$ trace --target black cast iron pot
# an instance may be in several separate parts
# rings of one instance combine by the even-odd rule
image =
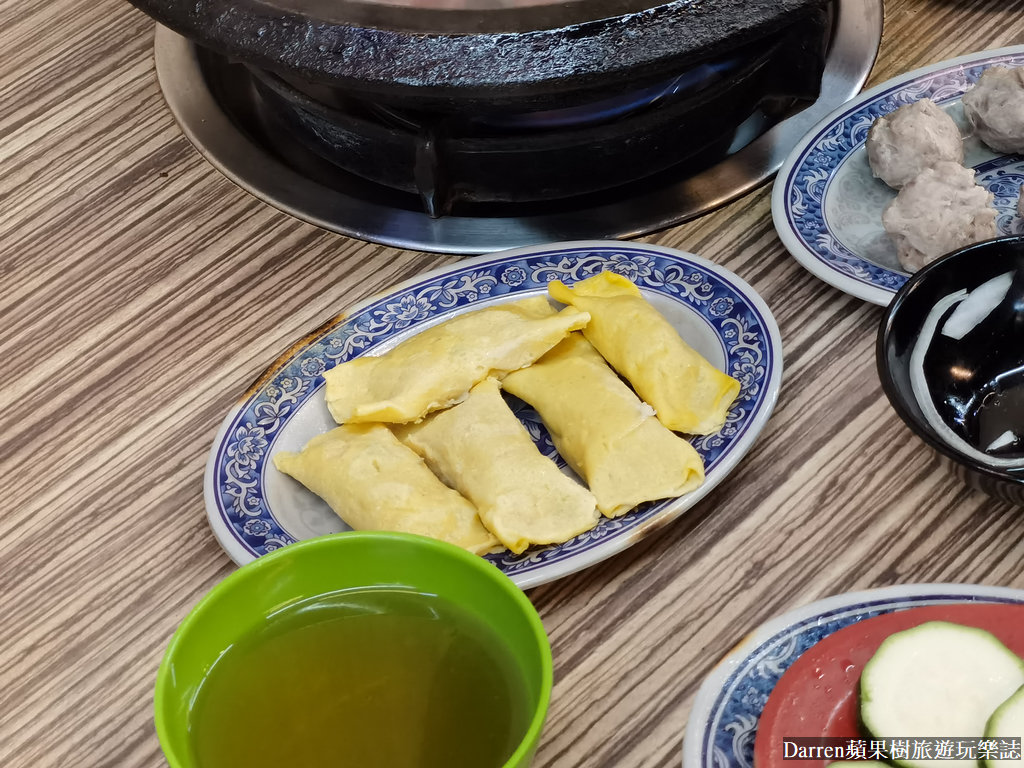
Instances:
[[[652,0],[580,0],[542,4],[545,0],[460,0],[465,7],[455,9],[429,5],[442,0],[394,0],[398,5],[368,0],[133,0],[133,4],[169,28],[216,52],[258,68],[340,88],[353,95],[395,105],[444,110],[498,111],[558,108],[651,85],[698,62],[759,40],[768,40],[813,15],[826,25],[830,0],[680,0],[652,6]]]

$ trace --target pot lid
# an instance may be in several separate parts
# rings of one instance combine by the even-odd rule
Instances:
[[[654,6],[646,0],[344,0],[131,0],[137,7],[178,32],[214,50],[256,66],[362,92],[378,89],[394,92],[425,88],[457,98],[460,93],[512,92],[518,100],[540,92],[615,89],[627,82],[649,81],[691,63],[769,36],[829,4],[829,0],[679,0]]]

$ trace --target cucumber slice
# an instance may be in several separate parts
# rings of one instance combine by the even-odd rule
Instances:
[[[985,731],[985,737],[994,739],[1009,738],[1018,738],[1024,741],[1024,687],[1021,687],[1008,699],[998,707],[989,719]],[[983,759],[985,768],[1021,768],[1021,759]]]
[[[984,734],[987,721],[997,707],[1024,684],[1024,662],[988,631],[937,620],[894,634],[887,638],[865,666],[860,680],[860,716],[864,726],[874,738],[981,738]],[[978,768],[975,760],[911,760],[894,761],[909,768]]]

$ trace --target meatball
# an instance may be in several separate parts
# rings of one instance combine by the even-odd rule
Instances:
[[[874,175],[890,186],[899,189],[925,169],[941,161],[963,162],[963,144],[959,129],[951,117],[929,99],[921,99],[876,119],[869,130],[866,147],[869,164]]]
[[[926,169],[904,186],[895,199],[884,211],[882,219],[884,228],[897,246],[900,263],[908,271],[913,272],[946,253],[976,242],[996,236],[996,211],[992,204],[994,195],[975,183],[974,171],[953,162],[945,161]]]
[[[979,138],[992,149],[999,152],[1014,153],[1024,153],[1024,69],[993,66],[985,70],[974,86],[963,95],[962,102],[965,116]]]

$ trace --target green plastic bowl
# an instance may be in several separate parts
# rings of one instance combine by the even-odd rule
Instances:
[[[439,596],[477,614],[504,638],[526,682],[533,713],[527,732],[504,768],[527,768],[535,752],[549,704],[552,681],[551,649],[539,616],[527,597],[491,563],[453,545],[415,535],[374,532],[346,532],[312,539],[281,548],[242,567],[219,583],[194,607],[173,636],[157,674],[155,697],[155,723],[159,741],[171,768],[195,768],[189,741],[189,712],[200,685],[220,653],[263,622],[268,615],[291,604],[325,594],[358,587],[406,588]]]

